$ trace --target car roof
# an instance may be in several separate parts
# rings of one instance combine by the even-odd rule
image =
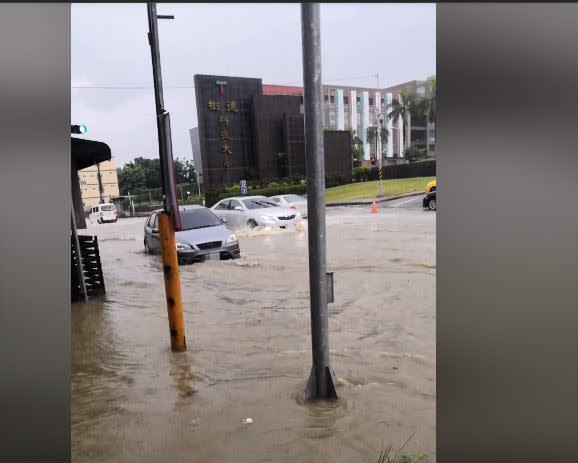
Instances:
[[[223,199],[218,202],[221,202],[226,200],[230,200],[237,199],[235,200],[252,199],[262,199],[267,197],[260,195],[256,195],[254,196],[237,196],[226,198]]]
[[[184,211],[200,209],[209,209],[204,206],[200,205],[180,205],[179,207],[179,211]],[[162,212],[165,209],[155,209],[157,210],[153,210],[150,214]]]

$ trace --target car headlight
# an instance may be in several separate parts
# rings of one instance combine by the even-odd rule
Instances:
[[[261,216],[261,219],[265,222],[274,222],[275,220],[275,218],[271,216]]]
[[[229,244],[237,242],[238,240],[235,234],[232,234],[226,239],[225,244]]]
[[[191,248],[187,245],[182,243],[177,242],[176,245],[176,249],[179,251],[190,249]]]

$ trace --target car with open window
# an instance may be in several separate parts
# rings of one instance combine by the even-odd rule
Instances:
[[[208,208],[198,205],[187,205],[178,207],[181,221],[181,230],[175,233],[177,253],[179,264],[184,264],[207,260],[221,260],[236,259],[240,257],[240,246],[236,235]],[[158,220],[159,209],[150,214],[145,224],[144,231],[144,244],[145,252],[152,254],[161,254],[160,234]]]

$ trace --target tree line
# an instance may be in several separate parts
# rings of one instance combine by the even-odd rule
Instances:
[[[130,192],[131,195],[137,195],[149,190],[161,188],[161,171],[159,159],[150,159],[142,157],[136,157],[134,160],[129,162],[122,167],[117,169],[119,188],[121,195],[126,195]],[[174,161],[175,167],[175,179],[177,184],[197,184],[196,173],[193,164],[190,160],[182,160],[178,158]]]

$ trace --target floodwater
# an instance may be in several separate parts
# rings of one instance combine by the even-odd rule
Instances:
[[[435,462],[435,213],[422,210],[417,199],[399,207],[382,207],[378,215],[371,215],[368,207],[327,208],[328,271],[334,271],[335,302],[329,305],[331,359],[337,380],[339,400],[333,403],[309,404],[302,399],[311,364],[307,253],[307,230],[239,233],[242,258],[236,261],[206,262],[180,268],[188,352],[174,355],[171,351],[160,257],[143,254],[143,218],[121,219],[116,224],[92,225],[81,233],[98,235],[107,293],[102,299],[72,306],[72,462],[211,462],[244,461],[355,462],[376,461],[380,448],[390,443],[397,447],[411,437],[404,452],[427,454],[427,461]]]

